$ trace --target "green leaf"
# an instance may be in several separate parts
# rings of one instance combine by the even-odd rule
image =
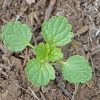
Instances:
[[[30,29],[26,24],[22,24],[22,23],[17,21],[15,22],[10,22],[3,26],[2,31],[2,37],[4,44],[8,49],[8,50],[13,51],[22,51],[24,48],[25,50],[25,48],[29,43],[31,39],[32,35],[32,33]]]
[[[76,55],[69,57],[69,59],[65,62],[64,63],[62,67],[62,73],[64,77],[64,79],[72,83],[78,84],[81,83],[85,83],[85,82],[90,80],[92,77],[92,69],[89,65],[88,61],[82,56]]]
[[[55,61],[63,58],[63,55],[60,48],[56,48],[55,46],[52,46],[48,44],[40,43],[36,48],[35,50],[37,59],[43,61],[43,62],[48,61],[55,62]]]
[[[54,80],[55,78],[55,73],[54,69],[50,64],[46,62],[42,63],[40,62],[36,59],[33,59],[28,62],[26,67],[25,70],[28,80],[32,82],[33,85],[39,85],[39,86],[43,85],[47,85],[50,80]]]
[[[51,46],[50,51],[50,53],[48,55],[48,60],[52,62],[54,62],[63,58],[63,53],[62,53],[60,48],[56,48],[55,46]]]
[[[72,28],[71,23],[70,25],[68,21],[65,17],[61,16],[55,16],[53,17],[49,20],[48,21],[44,21],[43,25],[42,26],[42,34],[46,42],[50,44],[51,45],[52,44],[56,46],[63,46],[69,43],[69,41],[70,43],[73,35],[72,31],[71,33]]]
[[[40,43],[39,44],[36,48],[35,51],[37,59],[43,61],[47,61],[48,59],[48,55],[50,51],[50,46],[48,44]]]

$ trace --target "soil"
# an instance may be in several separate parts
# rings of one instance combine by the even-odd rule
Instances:
[[[85,56],[89,61],[93,69],[93,79],[85,84],[80,84],[77,92],[75,96],[74,100],[100,100],[100,0],[56,0],[56,2],[53,8],[53,12],[50,14],[51,16],[58,15],[62,15],[66,17],[72,25],[73,26],[74,38],[72,43],[66,46],[62,47],[62,50],[64,54],[64,57],[67,58],[71,55],[75,54],[79,54]],[[71,84],[64,80],[61,73],[59,67],[58,69],[59,64],[55,66],[56,74],[56,78],[54,81],[50,81],[48,85],[46,86],[39,87],[33,86],[31,84],[26,78],[23,65],[25,65],[28,59],[34,56],[29,48],[26,48],[23,52],[19,53],[15,53],[7,51],[5,48],[2,43],[2,41],[0,41],[0,100],[71,100],[75,90],[75,85]],[[33,34],[33,38],[31,42],[35,45],[43,40],[42,36],[41,35],[41,23],[44,21],[45,17],[45,13],[50,3],[49,0],[33,0],[33,3],[28,4],[25,0],[7,0],[0,0],[0,34],[1,32],[1,26],[10,21],[14,21],[17,19],[22,22],[26,23],[31,27]]]

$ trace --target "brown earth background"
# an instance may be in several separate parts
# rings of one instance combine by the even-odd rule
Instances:
[[[13,53],[8,51],[4,46],[1,40],[0,41],[0,100],[100,100],[100,0],[31,0],[34,2],[27,2],[27,0],[0,0],[0,32],[1,34],[1,29],[3,25],[10,21],[14,21],[17,19],[22,22],[26,23],[30,26],[33,33],[33,38],[31,42],[35,45],[40,42],[44,40],[43,39],[41,35],[41,23],[47,18],[51,17],[55,15],[62,15],[66,17],[72,25],[73,27],[73,31],[75,35],[72,43],[66,46],[62,47],[62,51],[64,54],[64,58],[68,58],[70,56],[74,54],[77,54],[85,56],[89,61],[93,69],[93,79],[85,84],[82,84],[78,86],[69,83],[63,79],[59,66],[60,65],[55,65],[56,74],[56,78],[54,81],[50,81],[48,85],[40,87],[32,86],[30,82],[27,81],[24,71],[24,66],[29,58],[34,57],[32,53],[30,48],[27,48],[23,51],[19,53]],[[52,9],[52,13],[50,13],[50,9],[47,8],[49,7]]]

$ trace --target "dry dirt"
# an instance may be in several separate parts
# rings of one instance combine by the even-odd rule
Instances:
[[[75,35],[72,43],[68,45],[63,47],[62,49],[65,58],[69,57],[71,55],[75,54],[79,54],[84,56],[88,59],[91,64],[93,68],[93,79],[85,84],[80,85],[74,100],[100,100],[100,0],[57,0],[54,6],[51,16],[58,15],[62,15],[68,18],[69,22],[71,23],[73,27],[73,31]],[[0,100],[37,100],[35,96],[37,96],[39,100],[71,100],[72,96],[74,92],[75,88],[74,84],[71,84],[63,80],[62,76],[58,67],[60,65],[55,65],[56,73],[56,78],[55,80],[50,82],[47,86],[39,87],[31,86],[31,83],[28,82],[25,75],[24,71],[24,67],[21,66],[26,64],[25,59],[33,57],[33,56],[30,49],[26,48],[23,52],[19,53],[13,53],[8,51],[4,48],[1,39],[0,41]],[[34,44],[41,42],[43,39],[40,32],[41,32],[41,24],[43,21],[45,17],[45,12],[48,7],[50,3],[48,2],[51,0],[34,0],[32,1],[36,1],[31,4],[27,4],[26,0],[11,0],[7,3],[3,4],[5,3],[3,2],[8,0],[0,0],[0,34],[1,32],[1,26],[10,21],[13,21],[17,19],[20,21],[27,23],[31,28],[33,33],[33,38],[31,42]]]

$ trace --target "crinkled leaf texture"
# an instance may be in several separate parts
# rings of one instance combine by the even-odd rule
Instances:
[[[65,17],[61,16],[55,16],[53,17],[49,20],[48,21],[44,21],[44,22],[42,26],[42,34],[44,38],[47,43],[52,44],[56,46],[63,46],[69,43],[69,41],[70,43],[73,35],[72,31],[71,33],[72,28],[71,23],[70,25],[68,21]]]
[[[35,51],[37,59],[44,61],[47,61],[48,59],[48,55],[50,51],[50,46],[48,44],[40,43],[39,44],[36,48]]]
[[[22,23],[17,21],[15,22],[10,22],[3,26],[2,33],[2,38],[5,45],[10,51],[22,51],[24,48],[25,50],[25,48],[29,43],[31,39],[32,35],[32,33],[30,29],[26,24],[22,24]]]
[[[33,59],[28,62],[26,67],[25,70],[28,80],[32,82],[33,85],[38,85],[39,86],[43,85],[47,85],[50,80],[54,80],[55,78],[55,73],[54,69],[50,64],[46,62],[42,63],[40,62],[36,59]]]
[[[61,49],[54,46],[51,46],[50,49],[50,53],[47,55],[49,55],[48,58],[49,61],[54,62],[63,58],[63,52],[62,54]]]
[[[40,43],[36,48],[35,50],[37,59],[38,59],[42,61],[49,61],[54,62],[58,60],[63,58],[63,55],[60,48],[58,48],[52,45],[47,44],[49,43],[43,44],[45,43]]]
[[[69,59],[65,62],[64,63],[62,67],[62,73],[64,77],[64,79],[72,83],[78,84],[81,83],[85,83],[85,82],[90,80],[92,77],[92,69],[89,65],[88,61],[82,56],[76,55],[69,57]]]

